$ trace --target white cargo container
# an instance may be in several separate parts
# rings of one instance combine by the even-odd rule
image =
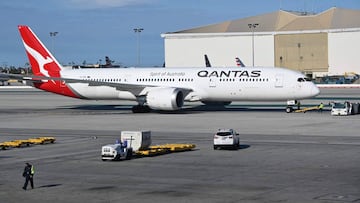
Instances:
[[[151,131],[122,131],[121,134],[121,140],[124,144],[126,142],[127,147],[131,147],[134,151],[144,150],[148,149],[151,144]]]

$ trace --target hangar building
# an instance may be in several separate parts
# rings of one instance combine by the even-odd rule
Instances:
[[[205,67],[204,54],[208,55],[212,66],[236,66],[235,57],[239,57],[248,67],[254,63],[255,66],[270,66],[285,67],[316,76],[343,74],[349,72],[360,73],[360,10],[343,9],[335,7],[318,14],[311,14],[303,12],[292,12],[281,10],[266,14],[235,20],[184,30],[162,34],[165,46],[165,59],[166,67]],[[249,24],[259,24],[255,27],[250,28]]]

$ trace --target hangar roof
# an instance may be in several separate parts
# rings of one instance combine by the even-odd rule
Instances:
[[[238,32],[249,32],[250,30],[248,24],[257,23],[259,24],[254,31],[257,32],[291,31],[308,30],[322,30],[335,29],[356,28],[360,28],[360,10],[353,10],[334,7],[318,14],[312,14],[301,12],[294,12],[281,10],[266,14],[224,22],[190,29],[168,33],[168,34],[187,33],[215,33]]]

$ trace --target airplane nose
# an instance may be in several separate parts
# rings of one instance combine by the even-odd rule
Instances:
[[[320,94],[320,91],[318,87],[314,84],[313,83],[312,94],[314,96],[316,96]]]

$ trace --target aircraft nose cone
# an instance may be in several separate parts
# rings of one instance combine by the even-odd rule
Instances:
[[[318,87],[314,84],[312,90],[312,95],[315,96],[319,95],[320,93],[320,91]]]

